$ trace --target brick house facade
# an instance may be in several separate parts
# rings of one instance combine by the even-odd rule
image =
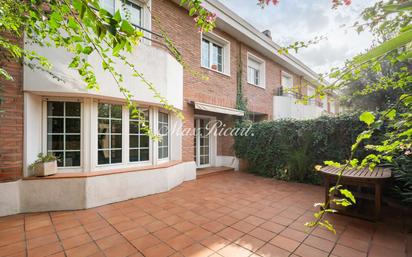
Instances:
[[[168,113],[143,85],[136,79],[125,74],[126,82],[135,96],[134,100],[147,112],[150,126],[155,132],[166,125],[172,131],[165,135],[166,142],[147,141],[139,132],[132,133],[132,119],[122,97],[106,74],[97,68],[96,73],[102,89],[98,92],[91,92],[83,88],[81,81],[67,66],[70,60],[69,55],[61,50],[32,47],[57,66],[54,71],[68,80],[64,83],[55,82],[45,74],[25,68],[18,64],[9,64],[5,67],[14,77],[15,81],[1,81],[3,87],[0,118],[0,181],[23,179],[0,190],[0,203],[4,201],[6,207],[0,208],[0,215],[28,211],[87,208],[113,202],[168,190],[181,183],[196,178],[196,168],[211,166],[228,166],[238,169],[239,163],[233,152],[234,137],[220,135],[205,137],[200,133],[175,135],[172,128],[194,131],[207,121],[213,122],[220,121],[227,127],[233,127],[235,123],[244,113],[235,109],[238,90],[238,75],[241,74],[241,83],[249,115],[255,121],[276,119],[283,110],[276,98],[280,88],[285,85],[285,76],[301,94],[307,94],[309,81],[316,79],[314,72],[293,57],[275,55],[276,44],[268,37],[252,27],[217,1],[205,1],[206,7],[218,13],[217,28],[212,32],[203,34],[198,32],[186,10],[173,0],[159,0],[143,1],[133,0],[139,7],[141,26],[154,36],[164,30],[172,40],[189,68],[185,69],[163,48],[154,43],[142,43],[133,59],[148,79],[152,81],[171,104],[182,111],[185,120],[180,120],[172,113]],[[62,157],[59,166],[59,174],[47,179],[33,179],[33,173],[27,168],[40,152],[52,152]],[[67,132],[66,125],[78,118],[79,122],[68,130],[76,130],[75,136]],[[61,198],[61,189],[68,193],[66,197],[74,200],[67,202]],[[135,188],[124,191],[124,184],[139,185]],[[15,195],[17,203],[3,198],[7,195]],[[202,62],[206,60],[211,63],[218,60],[208,68]],[[42,197],[31,194],[42,190]],[[202,46],[209,51],[206,59]],[[57,125],[60,121],[64,122],[64,129]],[[117,9],[117,0],[104,0],[114,3]],[[98,62],[97,58],[91,57],[90,62]],[[120,128],[111,127],[116,121]],[[67,113],[79,112],[73,117]],[[109,112],[108,116],[104,113],[105,107]],[[68,106],[77,106],[72,111]],[[69,149],[66,145],[76,145]],[[120,113],[114,114],[115,108]],[[317,106],[321,103],[317,98]]]

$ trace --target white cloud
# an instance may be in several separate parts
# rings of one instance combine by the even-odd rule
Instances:
[[[222,2],[258,29],[262,31],[266,29],[271,29],[273,39],[277,44],[285,45],[297,41],[314,39],[314,37],[325,35],[327,39],[307,49],[300,50],[296,56],[315,71],[321,73],[329,71],[333,67],[342,65],[346,59],[350,58],[370,47],[372,40],[372,36],[368,33],[363,33],[359,35],[351,29],[345,30],[342,25],[352,25],[355,21],[359,19],[361,11],[366,7],[377,1],[375,0],[366,0],[358,1],[354,0],[351,6],[347,7],[341,7],[337,10],[330,9],[332,0],[281,0],[277,6],[269,6],[262,10],[256,5],[257,0],[240,1],[238,0],[222,0]]]

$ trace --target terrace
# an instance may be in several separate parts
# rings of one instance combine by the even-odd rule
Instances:
[[[375,223],[340,215],[329,217],[337,230],[336,235],[321,228],[307,231],[303,224],[313,218],[313,202],[323,201],[323,187],[279,181],[238,172],[226,172],[185,183],[168,192],[85,210],[23,214],[0,218],[0,256],[146,256],[150,257],[177,256],[289,256],[314,257],[331,256],[350,257],[363,256],[376,257],[380,256],[403,257],[412,256],[412,235],[406,233],[406,227],[411,224],[411,217],[404,216],[399,211],[384,210],[384,217],[380,222]]]

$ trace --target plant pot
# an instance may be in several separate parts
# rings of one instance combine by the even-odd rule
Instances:
[[[40,163],[36,165],[34,169],[35,173],[35,176],[39,176],[41,177],[53,175],[57,173],[57,161],[52,161],[50,162]]]
[[[216,70],[217,70],[217,65],[215,64],[214,63],[211,67],[211,69]]]

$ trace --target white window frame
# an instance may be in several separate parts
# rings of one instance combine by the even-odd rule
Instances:
[[[308,84],[307,87],[307,97],[313,97],[309,99],[308,98],[309,104],[310,105],[316,105],[316,88],[313,86]]]
[[[81,145],[80,152],[80,166],[66,166],[58,167],[58,171],[69,172],[77,172],[82,171],[84,164],[85,159],[84,144],[84,105],[82,99],[77,98],[51,97],[43,97],[42,100],[42,141],[41,139],[42,144],[41,151],[45,156],[48,152],[48,148],[47,144],[48,136],[47,125],[48,123],[47,102],[79,102],[81,110],[80,111],[80,147]]]
[[[157,131],[160,136],[162,136],[167,135],[168,139],[168,143],[167,147],[168,151],[168,156],[163,158],[160,158],[158,152],[159,154],[159,149],[160,149],[159,145],[160,141],[157,142],[157,146],[155,150],[157,153],[156,155],[159,162],[162,162],[170,160],[171,152],[171,145],[170,147],[171,139],[170,127],[171,123],[171,116],[169,112],[164,111],[160,109],[158,109],[157,118],[157,122],[156,120],[157,126]],[[168,127],[167,134],[160,134],[159,127],[160,120],[159,122],[160,113],[167,114],[168,118]],[[163,145],[162,148],[165,148]]]
[[[141,24],[140,26],[150,31],[151,31],[151,10],[150,12],[151,6],[151,1],[149,0],[127,0],[137,5],[141,8],[141,15],[140,20],[141,18]],[[122,8],[122,1],[124,0],[111,0],[114,1],[114,11],[121,10]],[[151,37],[151,33],[146,33],[148,32],[143,31],[145,37],[150,39]],[[142,40],[147,44],[151,44],[151,40]]]
[[[287,72],[283,71],[281,73],[281,85],[283,89],[283,93],[284,92],[288,91],[284,89],[293,89],[294,85],[294,79],[293,75]],[[284,77],[288,77],[289,80],[290,78],[291,84],[289,88],[289,86],[285,86],[284,83]],[[294,98],[294,95],[289,93],[288,94],[288,95]]]
[[[127,158],[127,162],[130,164],[140,164],[145,165],[143,164],[148,164],[148,165],[152,163],[152,156],[153,146],[152,141],[149,136],[149,144],[148,149],[149,155],[149,159],[144,161],[131,161],[130,158],[130,150],[139,150],[141,149],[140,144],[137,148],[135,147],[131,148],[130,145],[130,136],[138,136],[142,134],[131,134],[130,131],[130,122],[133,121],[138,121],[138,119],[133,118],[130,118],[130,110],[128,110],[128,116],[129,118],[127,124],[127,153],[128,151]],[[148,117],[149,127],[151,130],[153,126],[152,122],[152,109],[148,107],[141,107],[137,109],[139,109],[142,111],[148,111]],[[140,137],[139,140],[140,142]]]
[[[230,42],[222,37],[217,35],[216,34],[211,32],[206,32],[208,33],[201,33],[200,42],[200,49],[201,53],[200,60],[200,66],[203,68],[222,74],[229,76],[230,76]],[[212,62],[211,62],[213,58],[212,48],[213,44],[217,45],[221,47],[222,47],[222,71],[220,71],[216,69],[212,69]],[[203,44],[203,39],[209,41],[209,51],[208,55],[209,59],[209,67],[203,65],[202,61],[202,57],[204,56],[202,44]]]
[[[249,52],[247,52],[247,83],[254,86],[265,89],[266,87],[266,68],[265,61],[262,59],[254,55]],[[259,68],[259,84],[256,84],[249,75],[249,70],[250,62],[252,61],[258,63],[260,67]]]
[[[119,103],[115,103],[107,102],[102,101],[97,104],[97,118],[96,123],[97,121],[97,126],[96,135],[97,133],[96,142],[96,149],[94,149],[96,152],[96,165],[97,167],[102,166],[107,166],[120,165],[124,164],[124,160],[125,158],[124,154],[125,150],[125,146],[124,141],[125,143],[124,135],[125,137],[124,128],[124,108],[123,104]],[[112,118],[111,115],[111,107],[109,113],[109,118],[100,118],[98,112],[98,105],[100,104],[119,105],[121,106],[121,110],[122,118]],[[120,150],[122,153],[122,158],[121,162],[112,163],[111,158],[111,154],[110,152],[109,159],[109,163],[101,164],[99,164],[98,155],[99,151],[108,151],[116,150],[116,151]],[[98,130],[98,120],[101,119],[108,119],[109,123],[110,133],[99,133]],[[109,147],[107,148],[103,148],[99,149],[98,142],[98,138],[100,134],[108,134],[110,135],[109,142]],[[122,124],[122,131],[121,133],[112,133],[111,130],[111,121],[112,119],[117,120],[121,120]],[[112,148],[111,145],[111,136],[114,135],[118,135],[120,134],[122,137],[122,144],[121,148]],[[93,131],[90,136],[90,137],[94,135]],[[128,132],[127,135],[128,137]]]

